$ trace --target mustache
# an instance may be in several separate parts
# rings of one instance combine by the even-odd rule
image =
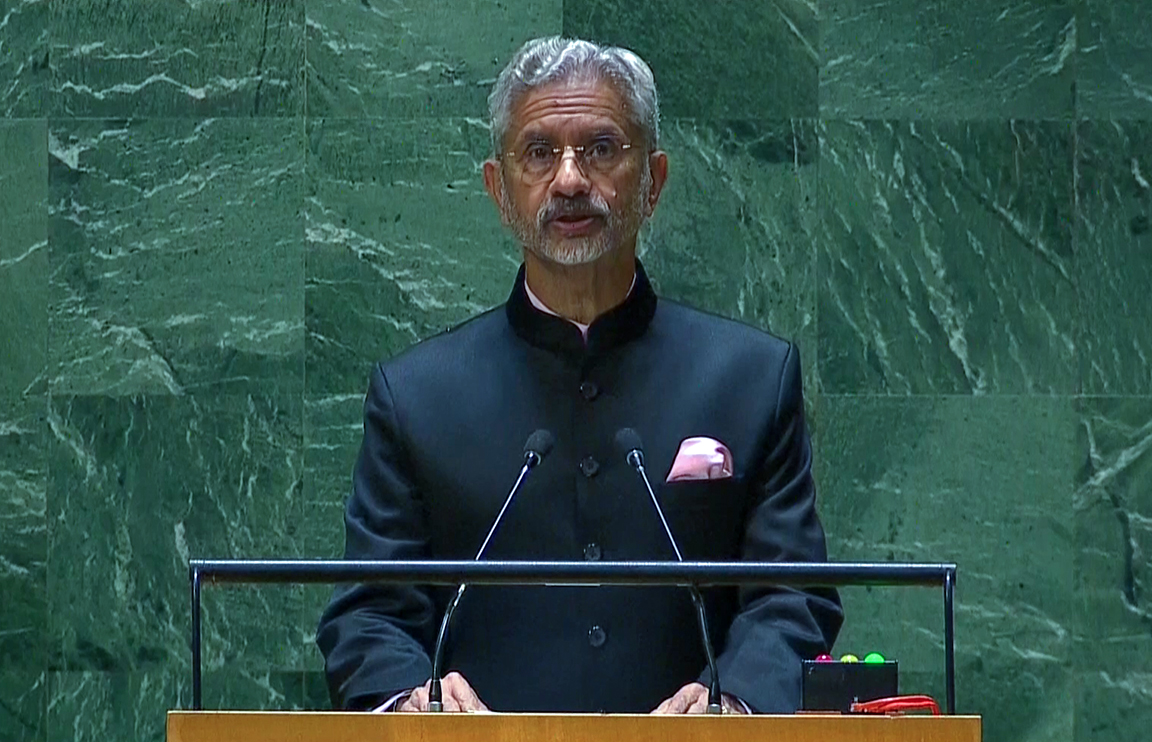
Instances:
[[[543,225],[552,220],[565,216],[587,217],[592,216],[608,218],[611,212],[609,206],[601,197],[580,197],[576,198],[553,198],[543,204],[537,214],[537,225]]]

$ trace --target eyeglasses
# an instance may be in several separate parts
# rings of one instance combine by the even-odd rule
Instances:
[[[546,140],[532,140],[516,150],[505,152],[504,156],[512,160],[524,180],[535,181],[543,180],[554,174],[568,150],[572,150],[578,165],[584,174],[606,174],[615,169],[627,156],[633,145],[621,139],[611,136],[600,136],[578,146],[568,145],[559,147]]]

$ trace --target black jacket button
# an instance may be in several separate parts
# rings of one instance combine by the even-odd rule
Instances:
[[[607,637],[606,631],[597,625],[591,628],[588,633],[589,644],[595,648],[600,648],[606,643]]]
[[[584,556],[587,561],[597,561],[601,559],[602,555],[601,547],[595,543],[588,543],[584,549]]]
[[[581,396],[587,401],[593,401],[598,395],[600,390],[596,383],[590,381],[586,381],[581,383],[579,388]]]
[[[590,455],[584,458],[580,463],[580,469],[584,476],[590,478],[594,476],[598,473],[600,466],[598,462]]]

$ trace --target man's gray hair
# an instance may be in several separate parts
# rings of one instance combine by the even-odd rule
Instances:
[[[659,110],[654,78],[650,68],[638,55],[624,48],[602,46],[583,40],[566,39],[557,36],[532,40],[523,45],[499,76],[489,97],[491,135],[494,155],[499,156],[502,152],[513,109],[523,96],[533,89],[553,83],[601,80],[614,84],[625,99],[629,120],[642,130],[649,151],[659,147]]]

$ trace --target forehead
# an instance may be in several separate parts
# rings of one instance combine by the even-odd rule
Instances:
[[[583,81],[545,85],[528,93],[515,105],[510,118],[509,137],[513,141],[524,135],[559,135],[567,133],[580,133],[590,129],[606,129],[625,133],[628,128],[628,118],[624,99],[613,85],[604,81]]]

